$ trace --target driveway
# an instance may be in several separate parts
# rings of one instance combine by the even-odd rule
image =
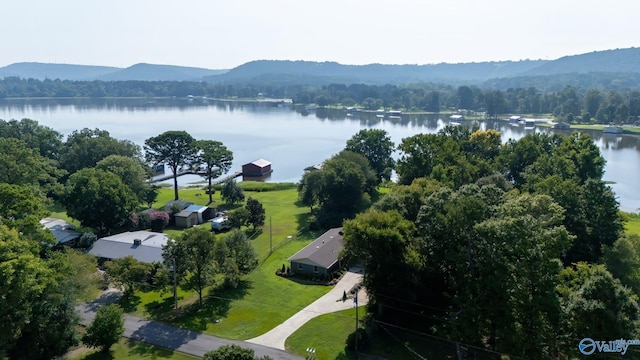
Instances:
[[[223,345],[236,345],[246,348],[253,349],[258,357],[269,356],[274,359],[293,360],[301,360],[305,359],[278,349],[258,344],[224,339],[164,324],[160,322],[147,320],[126,314],[124,318],[124,337],[201,357],[207,352],[214,350]],[[89,324],[93,319],[98,308],[103,305],[115,302],[121,294],[115,290],[105,292],[99,299],[91,303],[79,305],[76,309],[80,316],[83,324]]]
[[[358,269],[345,273],[341,280],[326,294],[295,314],[284,322],[268,332],[260,336],[245,341],[247,342],[267,346],[282,350],[285,350],[285,340],[299,328],[308,321],[320,315],[333,312],[349,309],[354,307],[354,302],[351,298],[343,302],[342,297],[345,291],[348,293],[356,284],[360,283],[362,276]],[[366,305],[368,301],[366,293],[362,287],[358,294],[358,306]]]

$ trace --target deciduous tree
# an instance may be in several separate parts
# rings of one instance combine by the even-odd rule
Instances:
[[[385,130],[379,129],[363,129],[350,138],[347,142],[345,149],[362,155],[368,160],[371,167],[376,173],[378,182],[382,179],[389,180],[393,169],[396,163],[391,156],[394,150],[395,145]]]
[[[110,305],[104,305],[99,308],[98,309],[95,317],[91,324],[87,327],[87,331],[82,340],[87,346],[99,348],[104,352],[108,351],[112,345],[118,342],[124,333],[124,324],[123,311],[118,305],[112,304]]]
[[[164,258],[167,263],[172,263],[175,259],[177,274],[184,280],[183,284],[190,289],[194,290],[198,293],[199,305],[202,306],[202,297],[205,287],[215,284],[215,276],[219,271],[219,265],[216,261],[214,256],[215,244],[215,235],[203,227],[194,227],[186,231],[175,241],[169,242],[163,253]]]
[[[79,131],[75,131],[70,134],[62,147],[60,158],[60,167],[72,174],[81,169],[89,167],[95,167],[99,161],[111,155],[119,155],[127,157],[140,157],[140,148],[129,140],[119,140],[111,137],[108,131],[97,129],[93,130],[86,128]]]
[[[265,220],[265,211],[261,203],[257,200],[249,197],[245,206],[248,211],[249,215],[246,222],[252,226],[254,231],[259,227],[263,227]]]
[[[78,220],[85,226],[94,228],[97,234],[104,235],[121,228],[138,203],[135,195],[122,181],[118,176],[112,173],[92,168],[85,168],[72,175],[68,180],[61,201],[65,206],[69,215]]]

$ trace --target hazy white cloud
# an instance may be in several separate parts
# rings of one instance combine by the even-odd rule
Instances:
[[[597,50],[639,46],[640,22],[634,18],[640,11],[640,1],[612,0],[606,2],[567,0],[525,2],[501,0],[461,0],[445,1],[421,0],[372,1],[350,0],[264,0],[212,1],[121,0],[99,1],[73,0],[23,0],[4,3],[0,30],[3,48],[0,54],[0,66],[23,61],[105,65],[125,67],[141,62],[217,68],[231,68],[251,60],[272,59],[335,61],[346,64],[390,63],[397,64],[415,64],[501,60],[550,59]]]

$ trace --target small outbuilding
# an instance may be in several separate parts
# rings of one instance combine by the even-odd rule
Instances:
[[[291,264],[291,270],[296,273],[314,274],[327,275],[339,269],[339,256],[344,247],[342,227],[330,229],[307,246],[299,251],[288,259]]]
[[[565,122],[560,122],[555,124],[554,124],[553,128],[556,129],[562,130],[566,130],[570,129],[570,124]]]
[[[198,220],[198,212],[196,212],[185,209],[174,215],[175,225],[176,227],[185,228],[189,228],[195,226],[199,223]]]
[[[263,159],[259,159],[254,161],[250,163],[244,164],[242,167],[242,175],[245,177],[260,177],[265,176],[271,173],[272,169],[271,162]]]
[[[207,206],[195,205],[191,205],[186,208],[185,207],[185,211],[189,211],[193,212],[197,214],[197,223],[200,224],[204,223],[207,219],[205,219],[205,214],[209,208]]]

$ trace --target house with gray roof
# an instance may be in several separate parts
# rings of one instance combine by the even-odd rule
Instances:
[[[316,274],[325,275],[329,274],[339,269],[340,265],[339,260],[340,253],[344,247],[342,227],[330,229],[307,246],[299,251],[288,259],[291,264],[291,270],[296,273]]]
[[[109,260],[123,258],[130,255],[139,261],[147,263],[158,262],[162,262],[162,247],[166,244],[169,239],[165,234],[146,231],[135,231],[133,232],[127,232],[101,238],[94,242],[87,252],[100,258]]]
[[[48,217],[41,220],[40,219],[40,223],[47,229],[51,231],[56,239],[58,244],[71,244],[77,240],[81,237],[82,233],[76,231],[73,225],[61,219]]]

